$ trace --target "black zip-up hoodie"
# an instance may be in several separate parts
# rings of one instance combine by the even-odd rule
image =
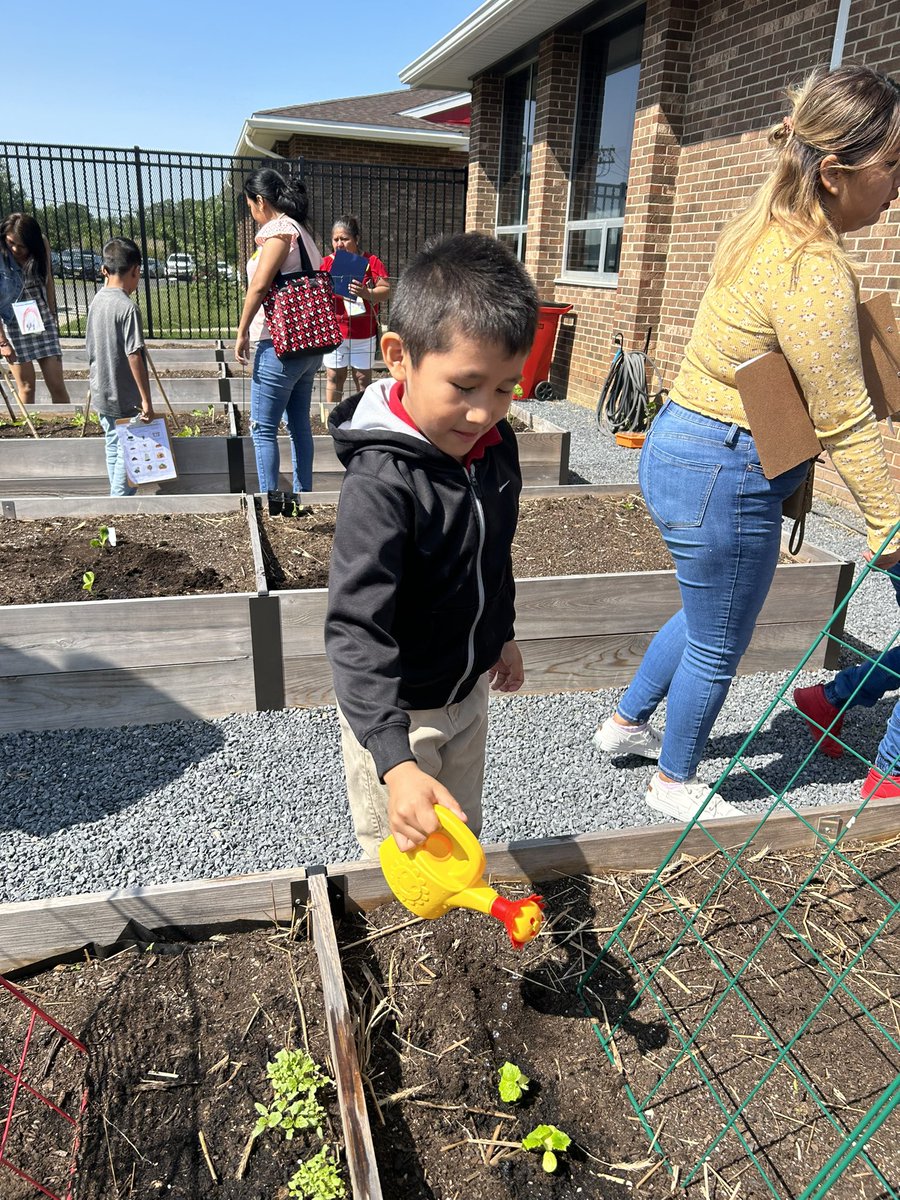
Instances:
[[[517,521],[521,479],[515,435],[505,419],[497,425],[501,440],[465,467],[391,412],[388,404],[393,380],[381,380],[338,405],[329,418],[329,430],[346,473],[341,490],[331,562],[325,640],[338,702],[358,741],[372,753],[380,778],[397,763],[415,759],[409,747],[409,710],[441,707],[464,699],[484,672],[496,662],[504,644],[514,636],[514,587],[510,552]]]

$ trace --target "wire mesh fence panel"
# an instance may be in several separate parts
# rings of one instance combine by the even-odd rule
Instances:
[[[3,1183],[3,1178],[23,1180],[37,1193],[55,1200],[72,1199],[81,1119],[88,1098],[84,1083],[87,1049],[77,1038],[34,1003],[28,996],[0,976],[0,1014],[5,1044],[16,1044],[15,1061],[0,1062],[0,1195],[25,1195]]]
[[[852,827],[873,796],[900,797],[900,714],[892,714],[875,762],[850,742],[844,718],[866,687],[883,694],[900,686],[900,623],[881,650],[852,644],[843,636],[844,610],[857,591],[889,573],[870,565],[755,725],[712,789],[713,796],[738,767],[752,776],[766,797],[766,810],[749,836],[729,840],[729,821],[705,820],[701,808],[630,906],[581,981],[580,992],[601,1043],[648,1137],[680,1185],[724,1188],[715,1195],[761,1195],[806,1200],[852,1196],[900,1199],[900,976],[885,954],[900,936],[900,866],[896,853],[852,844]],[[848,770],[867,770],[857,810],[842,821],[797,809],[790,799],[824,746],[847,757]],[[824,639],[852,652],[857,663],[840,673],[844,701],[827,709],[827,720],[814,720],[793,698],[796,677]],[[789,761],[765,753],[761,733],[783,716],[797,723],[797,755]],[[809,850],[777,854],[777,816],[805,826]],[[708,841],[708,853],[689,858],[681,852],[686,837]]]
[[[84,334],[88,304],[102,282],[99,253],[112,236],[132,237],[141,248],[145,270],[137,296],[147,337],[158,339],[208,339],[234,336],[243,298],[246,258],[254,251],[253,228],[243,196],[244,180],[257,168],[270,166],[304,180],[310,195],[310,223],[323,250],[329,250],[331,223],[346,212],[359,218],[367,252],[379,255],[395,275],[431,235],[464,229],[466,170],[415,168],[169,152],[130,148],[78,147],[0,142],[0,215],[21,211],[35,215],[48,239],[63,337]]]

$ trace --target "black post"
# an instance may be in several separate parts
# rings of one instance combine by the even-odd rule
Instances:
[[[147,233],[139,146],[134,146],[134,153],[141,246],[146,307],[146,329],[145,334],[148,339],[153,339],[154,335],[153,324],[152,294],[150,284],[149,273],[147,269],[148,253]]]

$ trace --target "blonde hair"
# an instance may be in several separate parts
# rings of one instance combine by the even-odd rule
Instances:
[[[775,167],[746,210],[729,222],[718,241],[712,265],[712,282],[719,287],[732,282],[746,264],[756,244],[771,223],[780,226],[794,243],[792,255],[806,249],[836,255],[849,267],[849,260],[825,204],[820,176],[821,163],[828,155],[836,155],[841,169],[855,171],[900,156],[900,84],[888,76],[864,66],[845,66],[832,71],[819,67],[799,86],[788,91],[793,111],[770,130],[768,140],[776,152]]]

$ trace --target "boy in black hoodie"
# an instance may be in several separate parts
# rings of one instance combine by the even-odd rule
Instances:
[[[343,402],[330,414],[329,427],[345,469],[333,546],[325,637],[338,703],[349,800],[358,839],[365,853],[376,858],[380,842],[391,832],[402,850],[418,844],[439,827],[432,806],[440,802],[480,831],[489,683],[496,691],[516,691],[523,683],[522,657],[514,640],[514,589],[510,552],[516,525],[521,481],[515,437],[505,418],[536,330],[538,303],[534,285],[523,267],[500,242],[479,233],[444,238],[418,255],[399,279],[391,307],[391,331],[382,337],[382,353],[391,376]]]

